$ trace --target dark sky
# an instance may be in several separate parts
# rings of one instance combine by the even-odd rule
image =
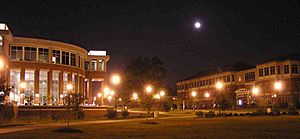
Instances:
[[[258,63],[277,55],[300,51],[300,24],[300,2],[297,0],[264,0],[199,0],[195,1],[183,0],[162,0],[120,1],[112,0],[108,1],[100,0],[95,1],[85,0],[79,1],[75,0],[71,1],[55,1],[37,0],[33,1],[23,0],[0,0],[0,22],[4,22],[8,24],[14,36],[19,36],[41,38],[61,41],[74,44],[79,45],[87,49],[98,49],[107,50],[111,57],[109,64],[109,68],[110,72],[122,72],[127,62],[140,56],[157,56],[164,62],[164,66],[168,71],[168,78],[166,82],[169,86],[174,87],[176,81],[187,77],[201,70],[240,61],[252,64]],[[202,27],[200,30],[196,30],[193,25],[195,21],[201,21]]]

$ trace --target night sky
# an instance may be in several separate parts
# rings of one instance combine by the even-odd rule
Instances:
[[[173,1],[161,0],[157,1],[153,0],[130,1],[126,2],[123,0],[118,2],[114,0],[106,1],[102,0],[92,1],[52,1],[0,0],[0,21],[8,24],[14,36],[19,36],[39,38],[61,41],[78,45],[87,49],[94,49],[107,50],[112,59],[109,62],[109,73],[116,72],[122,73],[129,60],[135,59],[140,56],[158,56],[164,63],[164,65],[168,72],[168,77],[166,84],[174,88],[176,81],[185,78],[202,70],[213,67],[230,64],[236,62],[245,62],[251,64],[255,64],[266,60],[280,54],[285,54],[295,52],[300,52],[300,2],[296,0],[283,0],[279,1],[275,0],[269,1],[255,0],[225,0],[199,0],[195,1],[183,0]],[[194,25],[195,20],[201,22],[202,26],[200,30],[195,30]]]

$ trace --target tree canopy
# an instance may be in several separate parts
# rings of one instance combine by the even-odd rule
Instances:
[[[130,94],[134,91],[138,93],[143,92],[144,86],[149,84],[153,86],[156,89],[162,88],[164,79],[166,79],[166,71],[163,67],[163,63],[159,58],[155,57],[149,58],[151,57],[140,57],[136,59],[129,62],[129,63],[126,67],[125,72],[124,93],[128,95],[126,96],[131,96]]]

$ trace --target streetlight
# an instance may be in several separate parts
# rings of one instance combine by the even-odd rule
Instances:
[[[109,95],[110,91],[111,90],[107,87],[105,87],[104,90],[104,97],[107,97]]]
[[[220,105],[220,101],[219,103],[220,100],[220,96],[221,98],[220,93],[220,91],[223,87],[223,83],[222,83],[218,81],[216,84],[216,88],[218,91],[218,103],[219,113],[221,113]]]
[[[103,94],[99,93],[97,94],[98,98],[101,98],[103,96],[101,95]]]
[[[163,97],[164,95],[165,97],[165,92],[164,91],[160,91],[159,95]]]
[[[159,100],[161,98],[160,94],[156,94],[154,97],[154,98]]]
[[[121,78],[118,74],[114,74],[111,79],[111,81],[116,87],[119,83],[120,85],[121,79]],[[115,92],[113,90],[113,94],[112,94],[114,97],[114,105],[115,109],[117,109],[117,105]],[[116,89],[117,91],[117,88]]]
[[[276,81],[274,85],[275,93],[273,96],[275,99],[275,103],[277,103],[277,95],[278,91],[282,88],[282,86],[281,82],[277,81],[277,83]],[[272,99],[272,101],[273,101],[273,100]]]
[[[210,96],[210,95],[207,91],[204,95],[205,98],[209,98]]]
[[[70,116],[71,110],[70,112],[70,107],[71,99],[70,101],[71,97],[70,94],[71,96],[71,92],[73,89],[73,85],[69,83],[68,85],[67,83],[67,89],[68,93],[67,98],[68,96],[67,100],[68,98],[68,103],[67,107],[68,111],[68,125],[69,127]]]
[[[194,90],[191,94],[193,98],[193,111],[195,111],[195,98],[197,94],[196,90],[195,92]]]
[[[145,91],[148,93],[152,93],[152,89],[153,90],[151,86],[149,84],[147,87],[146,85]]]
[[[137,100],[138,98],[138,94],[137,93],[133,93],[133,95],[132,95],[134,100]]]
[[[257,87],[253,87],[252,92],[253,95],[257,96],[259,92],[259,89]]]

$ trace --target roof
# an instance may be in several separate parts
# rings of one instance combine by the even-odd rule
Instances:
[[[255,65],[250,65],[245,63],[237,62],[239,63],[230,64],[232,65],[227,65],[220,67],[213,68],[205,70],[203,70],[185,79],[184,79],[180,81],[190,80],[192,79],[206,76],[219,73],[223,72],[234,71],[239,71],[248,69],[255,68]]]

